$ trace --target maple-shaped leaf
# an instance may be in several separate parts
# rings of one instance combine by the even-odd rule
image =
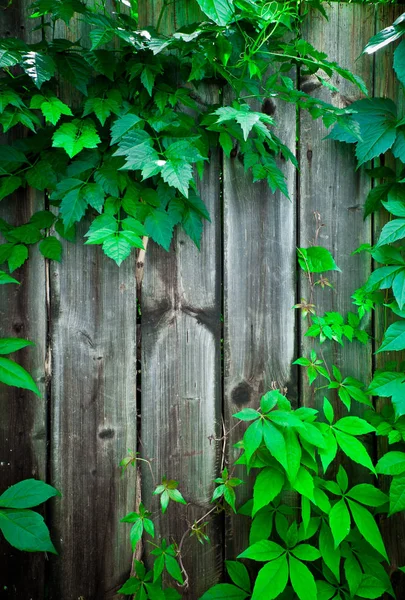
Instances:
[[[109,116],[113,113],[117,115],[120,111],[120,105],[118,101],[112,98],[106,97],[108,98],[90,98],[85,102],[83,116],[86,116],[93,112],[103,126]]]
[[[30,104],[30,108],[39,109],[42,113],[45,118],[45,120],[53,125],[56,125],[62,115],[72,116],[71,109],[64,103],[55,96],[47,97],[39,95],[35,95],[32,99]]]
[[[80,152],[85,148],[95,148],[101,141],[97,133],[95,125],[93,121],[89,119],[82,120],[74,119],[73,121],[61,125],[55,132],[53,136],[53,147],[63,148],[71,158]]]

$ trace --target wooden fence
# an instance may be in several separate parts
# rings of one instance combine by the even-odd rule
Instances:
[[[152,504],[160,534],[179,541],[188,523],[209,509],[214,479],[220,470],[223,427],[230,432],[225,457],[231,464],[236,455],[232,445],[242,434],[232,427],[232,414],[243,406],[256,405],[260,395],[271,387],[286,388],[294,405],[319,406],[320,397],[314,396],[292,361],[309,346],[297,312],[291,309],[300,297],[307,297],[307,281],[297,273],[296,246],[308,246],[314,238],[316,212],[323,222],[319,242],[331,250],[345,277],[335,273],[330,277],[335,289],[317,292],[315,301],[320,310],[350,310],[350,293],[364,281],[371,267],[368,255],[349,255],[356,247],[375,238],[382,224],[362,218],[362,205],[372,182],[356,166],[352,147],[326,140],[323,125],[302,112],[297,119],[294,106],[277,103],[276,114],[281,138],[297,155],[301,170],[285,166],[291,200],[269,191],[265,183],[250,184],[238,159],[224,159],[216,148],[199,189],[213,220],[204,227],[201,252],[179,231],[168,254],[152,243],[148,249],[138,322],[134,257],[118,268],[95,247],[66,243],[62,264],[47,263],[36,252],[18,273],[21,286],[0,286],[1,336],[21,336],[35,341],[37,347],[19,352],[22,363],[34,376],[45,399],[38,399],[31,393],[3,386],[0,391],[0,489],[28,477],[42,478],[60,489],[63,496],[48,504],[45,515],[60,557],[23,554],[0,543],[0,597],[21,600],[97,600],[118,598],[116,591],[129,574],[131,559],[128,525],[118,523],[121,517],[134,508],[139,494],[151,506],[152,476],[146,467],[139,479],[131,468],[123,478],[118,465],[130,447],[149,459],[157,479],[164,475],[181,481],[180,488],[189,502],[188,507],[171,506],[164,518],[159,517],[156,498]],[[330,20],[311,12],[302,35],[337,62],[362,76],[374,94],[402,101],[392,75],[392,51],[388,50],[356,61],[369,37],[400,15],[405,7],[346,4],[325,5]],[[192,588],[185,598],[195,600],[223,575],[224,559],[234,558],[247,539],[247,524],[242,517],[224,519],[223,515],[210,520],[207,531],[212,542],[203,546],[191,538],[183,548]],[[34,23],[27,18],[28,0],[16,0],[0,14],[0,36],[20,36],[35,42]],[[372,371],[371,351],[358,345],[334,351],[334,363],[345,365],[345,374],[365,379]],[[43,194],[30,191],[0,205],[1,214],[13,223],[25,222],[33,211],[46,207]],[[382,524],[392,564],[405,564],[405,519],[399,515]],[[190,1],[177,0],[168,7],[165,18],[167,31],[193,20],[199,12]],[[312,93],[341,106],[359,98],[359,92],[346,82],[337,80],[341,95],[319,87]],[[139,8],[143,24],[155,22],[163,0],[144,0]],[[394,580],[398,598],[405,598],[405,584]],[[206,89],[207,98],[215,100],[216,89]],[[80,34],[80,23],[74,23],[72,35]],[[376,321],[374,334],[378,340],[381,333]],[[308,83],[297,73],[303,87]],[[365,476],[359,466],[357,477]]]

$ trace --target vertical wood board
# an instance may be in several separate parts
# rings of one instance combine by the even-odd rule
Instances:
[[[316,305],[316,313],[321,316],[327,311],[337,311],[344,315],[348,312],[357,312],[351,301],[351,294],[366,281],[372,265],[368,253],[350,255],[361,244],[371,242],[371,219],[363,220],[363,205],[371,184],[363,169],[355,171],[357,165],[354,153],[354,145],[324,139],[328,132],[320,119],[314,120],[302,109],[300,117],[300,209],[299,246],[306,248],[312,245],[323,246],[331,252],[342,272],[330,271],[323,274],[334,288],[317,286],[311,299],[307,277],[300,271],[300,297]],[[334,61],[362,77],[371,92],[373,57],[364,56],[357,60],[369,38],[374,34],[374,7],[356,4],[334,3],[329,6],[324,5],[328,15],[328,22],[316,11],[311,11],[304,24],[303,37],[316,47],[328,54],[328,60]],[[371,375],[371,356],[370,347],[344,338],[344,349],[337,343],[327,341],[321,346],[312,338],[304,337],[309,324],[309,319],[301,323],[301,356],[309,356],[310,350],[315,347],[319,359],[323,356],[329,367],[333,364],[342,370],[342,377],[350,376],[368,382]],[[340,92],[330,92],[311,76],[301,78],[301,88],[317,97],[338,107],[343,107],[362,97],[360,90],[339,76],[334,76],[332,82]],[[336,418],[348,414],[337,395],[326,390],[315,392],[315,388],[328,384],[325,378],[320,377],[311,388],[302,369],[301,375],[303,404],[317,408],[322,414],[323,396],[327,396],[335,408]],[[357,465],[353,468],[358,478],[368,475],[366,470]],[[352,412],[359,414],[365,407],[352,400]],[[317,225],[315,215],[319,215],[321,226],[317,240],[315,232]],[[315,281],[319,280],[320,275],[314,274]]]
[[[219,174],[217,152],[214,151],[203,181],[199,186],[199,193],[211,214],[212,224],[205,222],[200,253],[182,231],[178,231],[169,254],[151,243],[147,250],[142,297],[142,424],[141,447],[142,457],[149,459],[157,481],[152,482],[148,467],[143,469],[143,502],[150,507],[154,486],[164,476],[179,481],[179,488],[189,504],[186,508],[176,505],[170,506],[166,515],[160,517],[158,501],[153,502],[155,521],[160,536],[179,543],[184,532],[194,519],[201,518],[210,508],[214,480],[219,470],[219,444],[211,439],[220,437],[221,426],[220,365],[220,265]],[[182,553],[186,569],[190,579],[190,587],[183,598],[196,599],[211,585],[217,582],[222,568],[222,532],[219,522],[208,518],[209,524],[207,531],[212,543],[202,545],[194,538],[187,541]]]
[[[224,160],[224,327],[224,412],[226,429],[229,433],[227,441],[227,465],[233,471],[233,464],[240,451],[233,448],[233,444],[242,438],[244,429],[231,415],[250,405],[257,408],[261,395],[271,388],[286,389],[290,399],[296,403],[297,395],[295,372],[291,365],[296,353],[295,316],[291,308],[295,303],[295,254],[296,240],[295,185],[296,171],[291,163],[283,163],[283,170],[286,175],[290,201],[280,193],[272,194],[266,181],[252,184],[251,174],[245,174],[241,158],[237,156]],[[232,560],[248,545],[249,520],[239,516],[228,518],[226,546],[226,557]],[[296,122],[295,106],[277,102],[274,118],[278,124],[276,133],[295,154]],[[251,488],[237,489],[238,505],[251,497]],[[236,467],[235,475],[246,482],[248,478],[244,468]]]
[[[11,358],[31,373],[42,395],[41,399],[29,391],[0,384],[0,492],[26,478],[46,479],[47,409],[45,363],[47,331],[46,290],[46,264],[37,247],[30,246],[29,259],[25,265],[13,272],[12,276],[19,281],[21,285],[9,284],[0,286],[0,337],[17,337],[35,341],[35,347],[29,347],[13,354]],[[43,553],[29,554],[13,549],[0,534],[0,589],[9,600],[29,600],[44,597],[45,557]],[[31,3],[21,0],[2,8],[0,16],[0,38],[18,37],[30,42],[40,41],[41,32],[32,32],[32,28],[39,23],[27,20],[27,7]],[[44,209],[44,195],[32,190],[19,190],[0,204],[0,216],[14,226],[27,223],[34,212]],[[6,136],[2,136],[2,143],[11,143],[22,130],[14,127]],[[6,265],[2,265],[1,269],[7,271]]]

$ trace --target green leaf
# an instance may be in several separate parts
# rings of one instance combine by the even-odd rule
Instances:
[[[321,555],[318,549],[308,544],[299,544],[292,549],[291,552],[297,559],[305,561],[314,561],[320,558]]]
[[[221,132],[219,136],[219,141],[222,148],[224,152],[225,156],[229,158],[233,149],[234,145],[231,136],[226,132]]]
[[[54,96],[50,97],[34,96],[31,101],[30,108],[39,108],[45,118],[45,120],[53,125],[56,125],[62,115],[73,116],[70,108],[58,98]]]
[[[233,18],[234,9],[233,9],[231,0],[197,0],[198,3],[202,11],[212,20],[219,26],[225,26],[229,24]]]
[[[240,588],[249,593],[250,593],[250,579],[249,574],[245,565],[237,561],[226,560],[225,563],[228,574],[232,581]]]
[[[359,123],[360,127],[361,140],[357,142],[356,151],[356,155],[360,165],[386,152],[394,143],[396,136],[396,121],[397,117],[396,106],[392,100],[385,98],[373,98],[371,99],[365,99],[354,102],[351,107],[354,113],[354,119]]]
[[[262,508],[270,503],[282,490],[284,482],[284,475],[276,469],[270,467],[266,467],[260,471],[256,478],[253,491],[253,499],[254,501],[252,513],[252,518]]]
[[[393,66],[396,73],[398,79],[402,85],[405,85],[405,42],[404,40],[396,47],[394,54],[394,59]]]
[[[4,383],[7,385],[30,390],[40,397],[42,397],[34,381],[29,373],[22,367],[20,365],[9,359],[4,358],[0,358],[0,382]]]
[[[97,28],[90,31],[89,36],[92,43],[91,50],[94,50],[101,46],[106,44],[111,41],[114,37],[114,29],[97,29]]]
[[[43,551],[57,554],[57,553],[50,539],[48,529],[45,524],[43,517],[34,511],[23,509],[5,509],[0,511],[0,528],[4,536],[9,543],[17,549],[29,552]]]
[[[249,594],[243,590],[233,585],[229,584],[217,584],[211,588],[201,596],[200,600],[244,600],[248,598]]]
[[[353,416],[345,417],[339,420],[334,424],[334,428],[336,428],[348,434],[355,435],[361,435],[373,432],[375,431],[375,428],[363,419]]]
[[[376,373],[367,392],[374,396],[388,397],[392,396],[392,403],[394,407],[396,419],[405,414],[405,374],[396,372],[383,372],[379,373]]]
[[[278,558],[286,552],[285,548],[274,542],[267,540],[262,540],[250,546],[244,551],[240,554],[239,554],[237,558],[247,558],[253,560],[262,562],[271,561]]]
[[[10,272],[11,273],[18,268],[23,265],[28,258],[28,248],[24,245],[18,244],[13,247],[11,253],[8,259],[8,264]]]
[[[85,213],[88,205],[87,199],[83,196],[81,186],[73,189],[63,196],[59,209],[65,229],[69,229],[77,222],[81,220]]]
[[[251,421],[256,420],[260,417],[260,413],[256,410],[252,408],[246,408],[239,411],[239,412],[232,415],[233,417],[238,419],[242,421]]]
[[[37,87],[40,88],[44,82],[51,79],[55,72],[55,64],[52,58],[50,56],[37,52],[31,51],[26,54],[23,57],[22,67],[27,74],[34,82]]]
[[[125,238],[121,233],[117,233],[106,239],[103,243],[102,247],[104,252],[107,256],[115,261],[118,266],[130,255],[131,251],[131,245]]]
[[[297,476],[300,466],[301,459],[302,453],[301,447],[296,434],[293,430],[288,428],[285,432],[285,442],[287,450],[287,454],[286,458],[287,462],[287,472],[290,482],[294,482]]]
[[[293,588],[300,600],[313,600],[317,598],[317,590],[315,580],[309,569],[300,561],[290,555],[289,557],[290,573],[290,577]]]
[[[173,223],[167,212],[160,210],[155,210],[149,214],[145,220],[145,228],[148,234],[155,242],[159,244],[168,252],[173,234]]]
[[[322,521],[319,539],[319,549],[322,557],[326,565],[332,571],[338,582],[340,579],[340,564],[341,556],[339,548],[335,548],[333,536],[331,530],[326,523]]]
[[[168,554],[166,554],[165,557],[165,565],[166,569],[171,576],[172,577],[181,585],[183,584],[183,579],[181,570],[179,565],[176,559]]]
[[[392,25],[382,30],[372,37],[368,42],[366,46],[363,51],[363,53],[371,54],[400,38],[405,31],[404,18],[402,14]]]
[[[381,345],[377,351],[377,353],[384,351],[399,351],[405,349],[405,321],[398,321],[391,324],[385,332],[383,340]]]
[[[405,473],[398,475],[394,476],[390,486],[389,495],[389,516],[401,511],[405,510]]]
[[[186,197],[188,197],[188,193],[190,182],[193,178],[192,166],[188,163],[180,159],[167,160],[162,169],[161,174],[164,181],[169,185],[177,189]]]
[[[80,119],[75,119],[68,123],[65,123],[58,128],[53,135],[53,147],[63,148],[71,159],[85,148],[96,148],[101,141],[97,133],[95,125],[93,121],[89,119],[79,120]]]
[[[13,175],[9,176],[5,176],[0,179],[0,200],[2,200],[13,193],[15,191],[22,185],[22,179],[18,176]]]
[[[384,505],[388,502],[388,496],[383,492],[377,488],[370,484],[364,484],[359,484],[353,487],[346,495],[359,502],[368,506],[377,507]]]
[[[115,120],[111,127],[111,145],[117,143],[117,141],[138,123],[142,121],[136,114],[129,113]]]
[[[285,440],[283,435],[278,428],[266,419],[263,422],[263,433],[264,441],[266,446],[269,451],[280,464],[287,470],[288,468],[287,456],[287,452]]]
[[[329,514],[329,523],[331,531],[333,536],[335,547],[336,549],[342,541],[346,538],[350,531],[350,523],[351,525],[350,515],[345,501],[341,499],[333,506]]]
[[[2,285],[10,283],[14,283],[18,284],[21,282],[19,282],[3,271],[0,271],[0,285]]]
[[[119,148],[114,154],[114,156],[125,156],[127,161],[121,169],[142,170],[147,163],[159,160],[159,156],[153,146],[153,139],[146,131],[137,129],[132,129],[120,139],[118,144]]]
[[[369,469],[375,474],[375,469],[372,463],[371,459],[362,443],[353,436],[347,434],[334,429],[334,434],[339,445],[342,450],[350,459],[359,464]]]
[[[312,273],[322,273],[329,270],[335,270],[340,271],[335,262],[330,252],[325,248],[317,246],[306,248],[297,248],[298,256],[298,261],[302,270]]]
[[[263,436],[263,426],[261,420],[257,420],[252,423],[247,429],[243,437],[245,451],[246,453],[246,458],[249,463],[253,454],[258,449],[262,442]]]
[[[8,488],[0,497],[0,507],[13,508],[19,509],[26,508],[30,508],[38,505],[46,501],[50,498],[61,494],[53,487],[41,481],[33,479],[26,479]]]
[[[19,338],[0,338],[0,355],[4,355],[12,353],[17,351],[28,346],[35,346],[35,344],[31,341]]]
[[[397,475],[405,473],[405,453],[398,451],[391,451],[383,455],[376,465],[376,469],[377,473],[387,475]]]
[[[284,590],[288,581],[288,565],[286,555],[284,555],[266,564],[259,572],[256,579],[251,600],[275,600]]]
[[[401,239],[405,238],[405,219],[394,219],[386,224],[383,228],[379,239],[376,245],[378,247],[388,244],[392,243]]]
[[[344,563],[344,568],[345,574],[349,587],[352,596],[354,597],[361,582],[363,574],[359,564],[356,558],[351,553],[346,559]]]
[[[369,511],[352,500],[347,500],[355,523],[361,534],[371,546],[385,558],[389,562],[382,537],[377,525],[373,517]]]
[[[39,249],[42,255],[46,258],[58,261],[59,262],[61,261],[63,248],[61,242],[57,238],[53,236],[49,236],[42,240],[39,245]]]
[[[92,113],[94,113],[100,122],[103,127],[106,120],[113,114],[118,114],[120,110],[120,106],[116,99],[112,95],[111,97],[101,98],[89,98],[85,103],[84,107],[83,116],[86,116]]]
[[[375,599],[381,598],[384,593],[387,589],[387,586],[378,578],[370,574],[364,574],[361,581],[356,593],[360,598]]]

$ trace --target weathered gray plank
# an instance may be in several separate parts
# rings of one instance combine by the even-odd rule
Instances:
[[[18,352],[12,357],[31,373],[36,381],[43,396],[39,398],[29,391],[13,388],[0,384],[0,493],[9,486],[27,478],[46,479],[46,419],[47,401],[45,395],[45,364],[47,325],[46,302],[46,265],[37,248],[30,250],[30,260],[13,274],[22,284],[0,286],[0,337],[21,337],[34,341],[36,346]],[[45,560],[44,553],[30,554],[14,550],[0,535],[0,575],[1,589],[4,597],[20,600],[43,597]],[[0,38],[19,37],[29,42],[40,41],[40,32],[32,33],[32,28],[38,23],[27,20],[27,6],[31,3],[19,0],[0,12]],[[0,216],[15,226],[26,223],[35,211],[44,209],[44,194],[29,191],[20,191],[1,203]],[[17,136],[14,128],[9,135],[10,140]]]
[[[393,60],[393,51],[397,45],[391,45],[386,48],[377,52],[375,56],[375,81],[374,85],[375,95],[379,97],[387,97],[393,99],[398,106],[398,114],[402,116],[405,104],[403,91],[396,78],[392,68]],[[405,553],[403,541],[405,537],[405,521],[403,513],[399,513],[389,518],[380,517],[380,523],[389,556],[393,567],[403,565],[405,561]],[[376,32],[391,25],[405,10],[404,4],[397,6],[378,6],[376,10]],[[394,320],[391,311],[385,309],[387,314],[384,314],[384,309],[378,309],[375,315],[375,332],[376,348],[380,345],[386,327]],[[392,582],[397,598],[405,597],[405,576],[399,571],[395,571],[392,577]],[[376,368],[382,368],[386,361],[400,361],[404,359],[403,353],[394,352],[390,353],[376,354]],[[378,238],[382,227],[389,220],[389,215],[380,211],[374,219],[374,243]],[[386,439],[379,437],[377,449],[378,457],[394,447],[388,447]],[[390,478],[380,477],[380,484],[384,491],[388,491]],[[390,403],[389,399],[379,399],[377,403],[377,409],[381,410],[385,404]],[[395,168],[395,160],[388,156],[385,165]],[[398,172],[403,167],[400,163],[397,167]]]
[[[232,447],[244,434],[241,426],[232,429],[236,422],[231,415],[247,405],[257,407],[261,395],[272,387],[286,389],[290,399],[295,403],[297,399],[296,380],[291,367],[296,351],[295,328],[295,315],[291,308],[295,302],[295,254],[296,240],[295,217],[295,182],[296,172],[291,163],[285,164],[284,169],[291,201],[279,193],[272,195],[266,182],[252,184],[250,176],[245,174],[242,162],[237,156],[224,161],[224,401],[225,429],[230,432],[227,441],[227,458],[230,468],[240,452]],[[248,521],[244,524],[239,516],[229,518],[227,526],[226,557],[233,560],[248,544]],[[275,117],[278,127],[277,135],[295,153],[295,107],[277,102]],[[248,488],[244,488],[239,495],[240,503],[251,496]],[[246,481],[246,471],[239,467],[234,470],[238,477]]]
[[[69,600],[73,598],[113,598],[118,585],[124,581],[130,569],[131,555],[127,528],[118,520],[135,507],[135,472],[129,470],[122,478],[118,464],[129,448],[136,449],[136,290],[134,272],[135,259],[131,257],[119,268],[97,248],[83,246],[83,225],[76,244],[65,243],[63,262],[51,268],[51,315],[52,381],[51,404],[51,482],[62,492],[63,497],[54,502],[52,516],[57,546],[61,551],[61,556],[51,561],[50,582],[52,597]]]
[[[314,244],[316,226],[315,213],[319,215],[321,226],[316,245],[323,246],[331,251],[342,273],[330,272],[324,274],[332,284],[334,289],[316,287],[311,300],[308,281],[301,275],[300,296],[315,303],[317,314],[322,315],[326,311],[357,312],[351,303],[351,294],[366,281],[370,270],[370,258],[365,254],[353,256],[349,254],[360,245],[371,241],[371,226],[370,219],[363,221],[363,205],[371,182],[362,170],[356,172],[356,163],[353,146],[323,139],[327,132],[320,120],[313,121],[306,112],[302,110],[300,121],[300,210],[299,243],[303,248]],[[372,89],[372,58],[365,56],[356,61],[369,37],[374,34],[374,9],[370,6],[340,3],[334,3],[329,6],[325,5],[329,20],[325,20],[319,13],[311,11],[304,25],[303,37],[316,47],[328,54],[328,58],[362,76],[371,91]],[[337,344],[325,343],[323,349],[325,360],[329,365],[334,364],[342,370],[343,377],[351,376],[367,382],[371,373],[371,349],[356,342],[346,342],[343,349]],[[337,106],[344,106],[361,97],[359,90],[339,77],[334,77],[333,82],[340,90],[340,94],[318,87],[312,94]],[[314,406],[321,410],[325,390],[315,392],[308,386],[306,375],[302,379],[302,402],[308,406]],[[302,355],[307,356],[314,345],[313,339],[304,337],[308,324],[303,320],[301,340]],[[333,401],[337,414],[346,414],[346,410],[338,398],[329,393],[328,397]],[[366,470],[356,466],[356,477],[366,475]],[[302,84],[304,91],[311,82],[304,79]],[[353,413],[360,409],[353,401]]]
[[[152,461],[152,468],[158,481],[165,475],[180,482],[179,487],[189,504],[186,508],[179,505],[170,506],[166,515],[160,516],[157,498],[151,503],[154,486],[149,469],[143,467],[142,501],[153,509],[159,537],[179,543],[190,524],[211,509],[212,483],[220,468],[220,445],[210,440],[210,436],[219,437],[221,432],[220,299],[221,265],[220,186],[219,153],[212,148],[211,162],[198,186],[200,195],[210,212],[212,223],[204,223],[200,253],[184,232],[177,231],[169,254],[151,242],[146,253],[145,272],[142,293],[142,417],[141,454]],[[222,567],[222,533],[221,520],[209,517],[207,530],[211,543],[203,546],[194,538],[186,538],[181,554],[189,580],[189,590],[181,590],[185,599],[194,600],[220,579]],[[182,25],[198,20],[201,14],[196,3],[179,0],[168,6],[162,17],[160,31],[168,34]],[[138,7],[141,25],[156,25],[163,3],[142,1]],[[199,89],[198,94],[208,104],[218,102],[218,93],[215,87]]]
[[[87,221],[79,227],[76,244],[64,243],[64,255],[61,265],[51,265],[51,340],[52,362],[50,470],[52,484],[62,491],[63,497],[53,503],[52,520],[61,557],[52,559],[49,575],[50,596],[61,600],[101,598],[112,599],[130,572],[132,555],[128,527],[118,522],[126,513],[135,509],[136,487],[136,472],[130,468],[123,478],[118,465],[129,449],[135,450],[137,443],[136,371],[136,310],[135,253],[118,268],[99,248],[84,246],[83,234],[89,228]],[[77,39],[83,36],[83,44],[89,29],[77,18],[67,27],[60,21],[56,26],[56,36]],[[63,99],[77,104],[77,93],[67,85],[62,89]]]
[[[209,441],[210,436],[219,437],[221,429],[220,350],[221,323],[220,318],[220,242],[219,173],[217,152],[213,151],[210,165],[198,190],[210,213],[213,223],[204,225],[200,253],[182,231],[177,233],[170,252],[166,253],[152,243],[147,249],[142,297],[142,455],[152,461],[152,467],[158,482],[164,475],[179,481],[181,491],[190,504],[185,510],[179,505],[169,507],[166,517],[155,516],[159,536],[179,542],[189,523],[205,514],[209,509],[213,486],[212,482],[219,470],[219,449],[217,443]],[[209,518],[210,524],[207,531],[212,543],[202,546],[195,538],[185,543],[182,554],[190,582],[189,593],[184,594],[185,598],[196,599],[211,585],[217,581],[221,569],[222,541],[220,525]],[[150,507],[153,487],[148,467],[143,472],[142,501]],[[159,510],[155,501],[152,508]]]

